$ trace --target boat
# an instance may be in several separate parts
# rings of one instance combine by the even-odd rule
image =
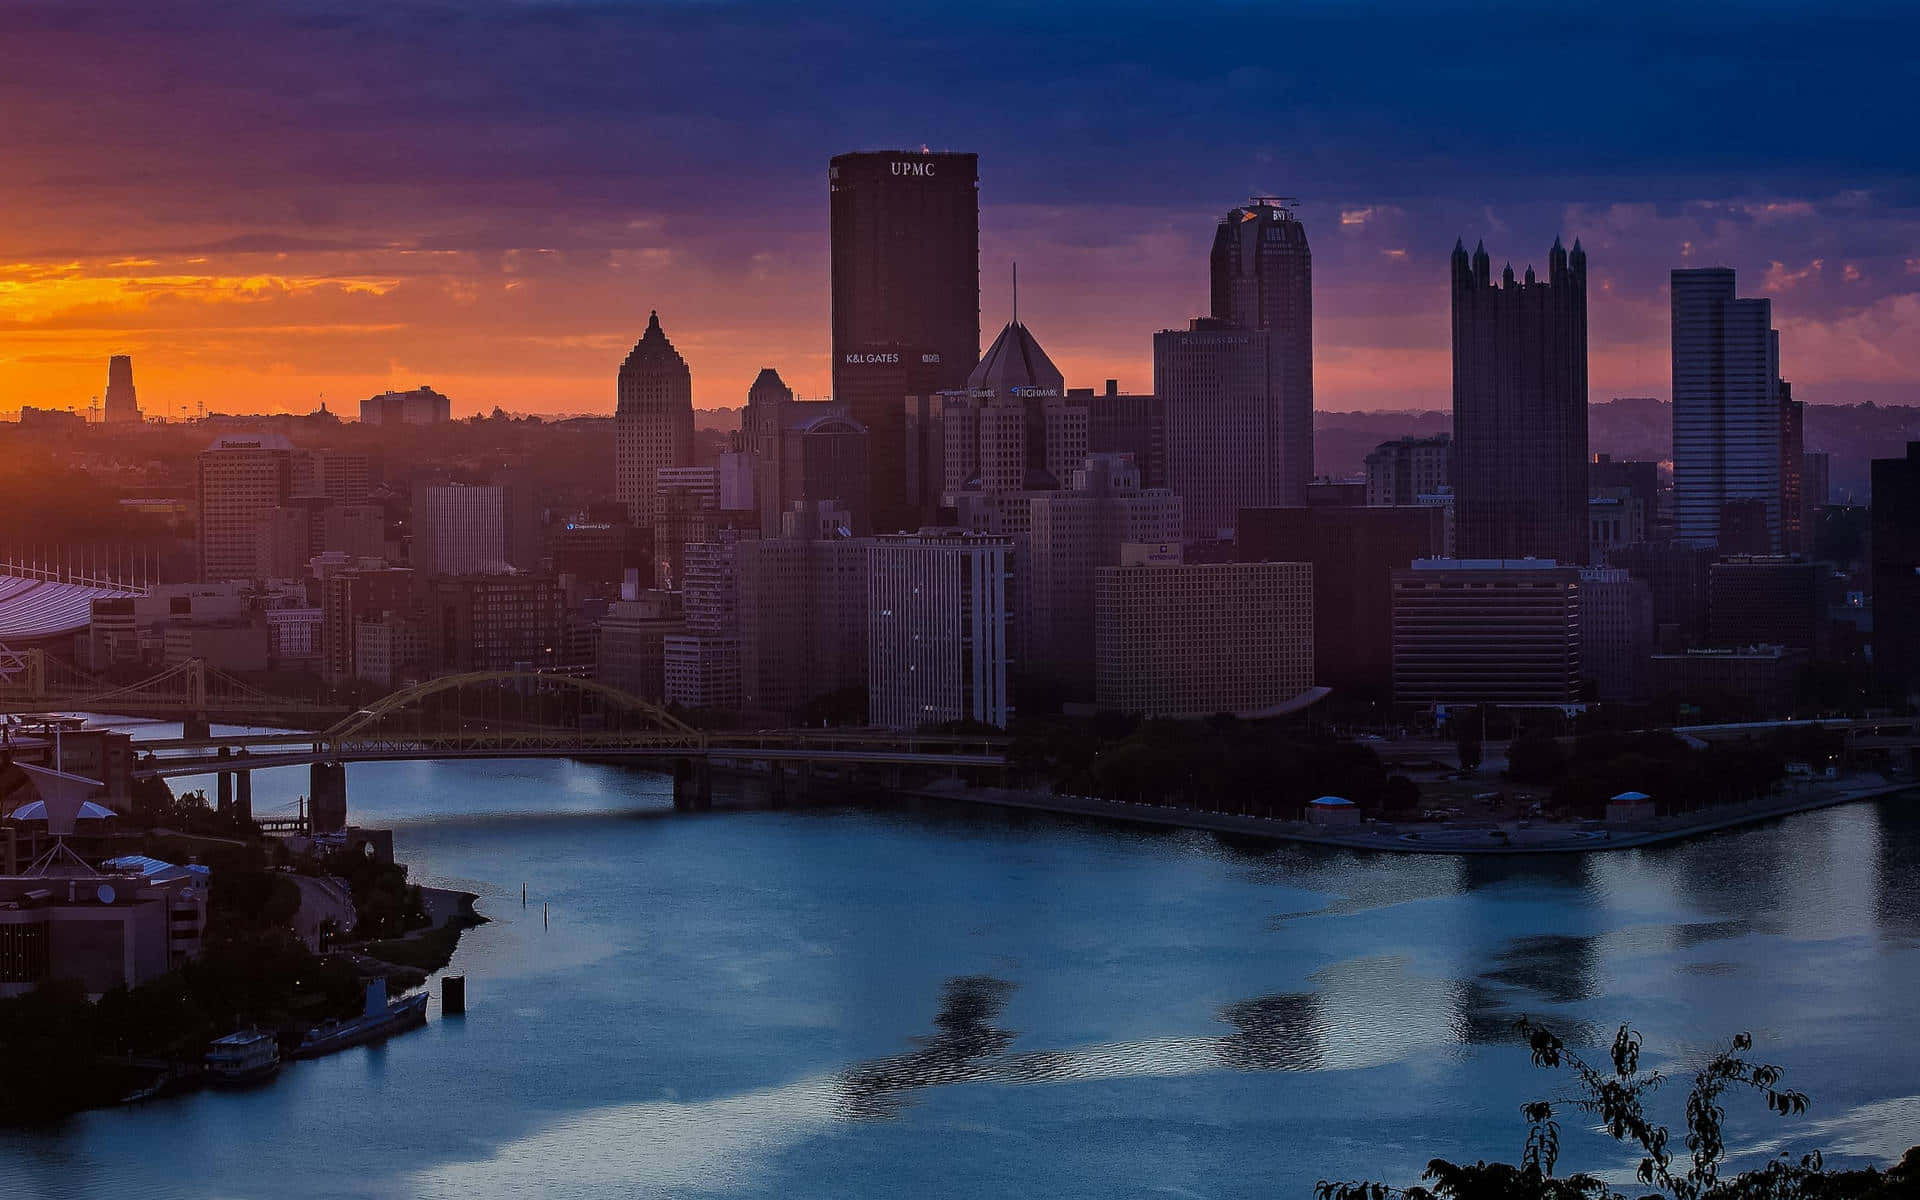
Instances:
[[[216,1086],[244,1086],[264,1081],[277,1073],[281,1064],[279,1049],[274,1035],[256,1030],[244,1030],[227,1035],[212,1042],[205,1057],[207,1079]]]
[[[428,997],[424,991],[388,1002],[385,978],[377,978],[368,983],[363,1015],[342,1021],[328,1021],[310,1030],[290,1053],[290,1057],[297,1059],[318,1057],[355,1046],[385,1039],[394,1034],[426,1023],[425,1009]]]

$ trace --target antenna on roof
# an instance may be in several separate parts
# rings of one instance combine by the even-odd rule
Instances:
[[[1018,325],[1018,292],[1017,259],[1012,262],[1012,324]]]

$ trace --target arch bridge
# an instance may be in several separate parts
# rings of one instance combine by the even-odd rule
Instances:
[[[569,676],[510,671],[484,671],[444,677],[404,689],[347,715],[320,732],[199,737],[140,742],[135,778],[163,778],[214,773],[220,777],[222,802],[229,800],[229,776],[238,777],[240,804],[250,808],[250,770],[305,765],[312,769],[312,827],[326,832],[345,825],[344,763],[477,758],[582,757],[649,763],[674,772],[676,804],[694,809],[710,805],[713,766],[750,768],[768,773],[778,791],[784,791],[789,770],[797,770],[803,787],[812,767],[955,770],[1004,767],[1006,740],[995,736],[920,734],[858,728],[719,731],[699,729],[652,703],[600,682]]]

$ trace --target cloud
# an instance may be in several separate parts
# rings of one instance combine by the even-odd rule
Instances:
[[[1823,259],[1815,258],[1802,268],[1792,270],[1777,260],[1770,263],[1764,275],[1762,289],[1770,293],[1785,292],[1811,279],[1818,279],[1825,265]]]
[[[775,365],[809,395],[827,390],[825,160],[845,148],[929,144],[982,153],[983,325],[1005,318],[998,277],[1018,257],[1047,346],[1084,381],[1119,375],[1145,386],[1151,335],[1206,308],[1206,245],[1216,216],[1254,191],[1300,193],[1315,243],[1318,316],[1335,330],[1318,396],[1324,407],[1359,407],[1380,393],[1347,365],[1371,346],[1445,345],[1445,257],[1456,236],[1485,237],[1521,269],[1561,233],[1584,236],[1607,303],[1594,305],[1595,346],[1619,362],[1653,353],[1670,267],[1723,261],[1757,277],[1769,263],[1843,262],[1859,269],[1792,285],[1796,319],[1833,320],[1910,286],[1919,202],[1905,151],[1905,54],[1920,18],[1891,8],[1832,22],[1817,5],[1773,4],[1733,24],[1685,6],[1618,4],[1568,11],[1489,6],[1472,13],[1486,56],[1435,56],[1461,15],[1409,2],[1313,8],[1290,21],[1287,39],[1219,39],[1219,23],[1144,5],[922,10],[865,0],[818,10],[747,0],[695,4],[315,3],[299,0],[157,8],[127,0],[28,0],[0,8],[0,35],[13,51],[0,82],[8,255],[40,273],[0,279],[0,318],[47,336],[96,328],[100,358],[134,338],[144,390],[176,385],[226,405],[269,404],[247,364],[268,355],[301,375],[387,386],[394,361],[468,381],[460,403],[526,409],[527,370],[550,371],[542,402],[576,411],[607,406],[613,368],[599,347],[629,342],[656,306],[693,362],[698,403],[735,404],[760,365]],[[929,63],[999,61],[1010,38],[1049,68],[1050,88],[955,92]],[[1564,89],[1550,104],[1515,104],[1509,63],[1555,60],[1577,31],[1584,73],[1609,87]],[[31,402],[61,402],[96,391],[98,371],[9,366],[0,387]],[[251,348],[231,326],[311,328],[332,321],[353,332]],[[1416,389],[1423,403],[1445,402],[1444,370]],[[531,338],[531,364],[504,360]]]

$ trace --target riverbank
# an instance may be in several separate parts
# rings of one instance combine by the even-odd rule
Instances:
[[[362,974],[381,975],[408,988],[423,986],[432,972],[442,969],[449,963],[463,932],[489,921],[475,910],[476,893],[422,886],[420,890],[430,924],[405,935],[341,947],[335,952],[347,958]]]
[[[1118,801],[1030,790],[970,787],[952,781],[894,794],[919,800],[1041,812],[1165,828],[1186,828],[1270,841],[1406,854],[1496,855],[1579,854],[1657,846],[1820,809],[1920,790],[1920,781],[1857,776],[1829,783],[1806,783],[1755,801],[1679,814],[1652,822],[1610,826],[1600,822],[1549,822],[1540,820],[1465,822],[1369,822],[1356,826],[1327,826],[1298,821]]]

